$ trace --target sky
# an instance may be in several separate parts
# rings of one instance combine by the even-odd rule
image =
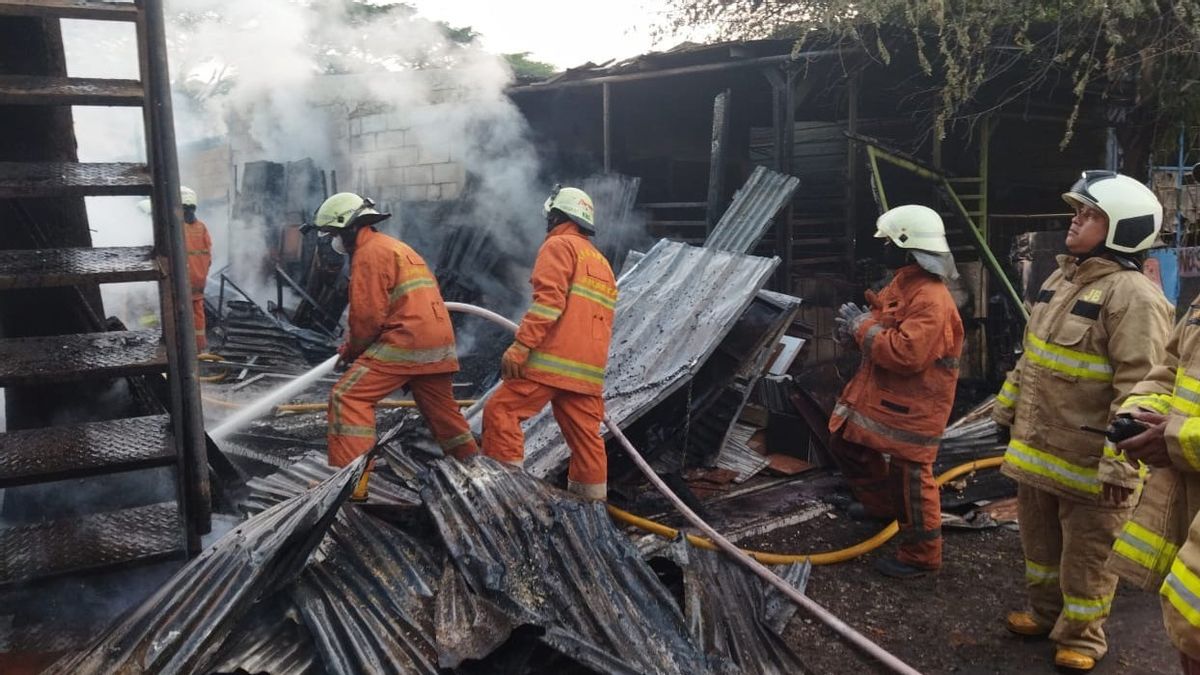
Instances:
[[[456,27],[469,26],[483,35],[482,42],[485,49],[497,53],[531,52],[531,57],[563,69],[580,65],[589,61],[600,63],[615,58],[624,58],[655,50],[650,38],[650,29],[663,11],[663,0],[523,0],[519,2],[501,3],[491,0],[405,0],[418,9],[419,14],[431,20],[442,20]]]

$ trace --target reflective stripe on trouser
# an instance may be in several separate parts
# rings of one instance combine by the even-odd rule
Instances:
[[[1044,627],[1051,628],[1050,638],[1058,644],[1094,658],[1102,658],[1108,650],[1103,625],[1109,613],[1118,577],[1105,566],[1111,546],[1133,509],[1102,507],[1095,503],[1066,499],[1022,483],[1018,483],[1018,504],[1021,542],[1025,557],[1025,573],[1028,598],[1035,620]]]
[[[204,308],[204,295],[192,295],[192,306],[196,344],[198,353],[204,352],[207,348],[206,331],[206,322]]]
[[[551,404],[553,414],[571,451],[568,478],[575,483],[594,486],[607,483],[607,456],[599,428],[604,412],[603,398],[558,389],[525,379],[504,380],[488,400],[484,408],[483,431],[483,453],[502,462],[516,463],[524,458],[524,435],[520,424],[540,412],[547,403]]]
[[[892,456],[889,461],[881,451],[860,444],[845,440],[839,430],[831,438],[831,454],[849,483],[856,497],[863,505],[868,514],[876,517],[897,519],[900,524],[897,553],[897,559],[907,564],[927,569],[940,569],[942,550],[940,496],[932,471],[932,464],[911,462]]]
[[[378,402],[406,384],[411,391],[417,408],[424,418],[434,437],[448,454],[462,458],[476,452],[477,448],[466,421],[454,399],[451,374],[421,375],[396,375],[378,372],[360,363],[355,363],[332,388],[328,416],[328,451],[329,463],[336,467],[344,466],[371,449],[376,440],[375,407]]]

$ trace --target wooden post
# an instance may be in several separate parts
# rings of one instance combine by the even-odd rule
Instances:
[[[722,206],[724,187],[724,172],[730,126],[728,110],[731,96],[731,89],[726,89],[714,98],[710,161],[710,168],[706,216],[707,220],[707,232],[711,233],[722,214]]]
[[[856,258],[856,243],[858,212],[857,203],[858,176],[859,172],[858,161],[859,148],[854,136],[858,133],[859,97],[860,75],[857,71],[849,76],[847,83],[847,131],[851,134],[847,146],[847,175],[845,221],[844,226],[844,240],[847,276],[852,278],[854,265]]]
[[[603,162],[605,174],[612,172],[611,151],[610,85],[610,84],[606,81],[602,86],[603,110]]]
[[[795,110],[796,92],[798,80],[796,70],[789,64],[784,64],[785,75],[783,90],[780,94],[782,108],[779,112],[779,119],[782,125],[779,141],[781,152],[777,155],[778,169],[783,174],[791,175],[795,148]],[[781,292],[790,293],[794,254],[793,247],[793,204],[790,200],[778,217],[777,226],[777,248],[781,261],[781,272],[777,286]]]

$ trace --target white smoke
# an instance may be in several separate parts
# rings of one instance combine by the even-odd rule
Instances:
[[[226,218],[239,189],[228,176],[236,167],[255,160],[286,162],[311,157],[318,167],[337,170],[338,189],[365,192],[397,215],[385,228],[401,234],[430,226],[406,209],[402,187],[382,182],[350,144],[352,121],[382,116],[403,122],[403,132],[419,152],[453,160],[467,171],[465,193],[465,211],[455,215],[459,222],[491,227],[498,247],[515,260],[530,262],[545,231],[540,207],[556,177],[545,170],[524,118],[504,92],[513,77],[505,61],[474,44],[448,40],[442,27],[402,10],[348,20],[344,3],[295,0],[167,0],[168,32],[182,182],[199,190],[200,213],[214,240],[214,273],[229,264],[231,277],[263,304],[273,297],[264,228]],[[136,77],[135,43],[128,26],[64,21],[69,71],[75,76]],[[75,109],[81,159],[134,161],[144,156],[140,113],[98,116]],[[88,202],[97,241],[125,241],[141,226],[126,204],[108,207]],[[229,149],[216,176],[193,148],[216,142]]]

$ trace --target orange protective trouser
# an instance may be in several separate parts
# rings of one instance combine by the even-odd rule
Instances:
[[[204,302],[204,294],[192,295],[192,307],[194,322],[196,344],[198,353],[204,352],[207,347]]]
[[[451,374],[415,375],[397,375],[384,373],[372,369],[361,359],[354,363],[332,389],[328,414],[328,455],[330,466],[343,467],[370,450],[376,442],[375,407],[380,400],[406,385],[410,388],[417,407],[429,426],[435,439],[448,455],[463,459],[478,451],[473,435],[454,398]]]
[[[500,461],[518,463],[524,459],[524,435],[520,423],[541,411],[548,402],[571,451],[568,478],[576,483],[587,485],[605,484],[607,480],[607,457],[603,440],[600,434],[600,426],[604,413],[604,401],[602,397],[577,393],[544,385],[526,379],[504,380],[500,387],[488,400],[484,409],[483,432],[483,450],[486,455]]]
[[[831,454],[842,471],[857,498],[870,516],[899,520],[900,529],[896,558],[901,562],[925,569],[937,569],[941,567],[942,549],[940,495],[932,471],[932,464],[914,462],[845,440],[839,431],[831,437]]]

